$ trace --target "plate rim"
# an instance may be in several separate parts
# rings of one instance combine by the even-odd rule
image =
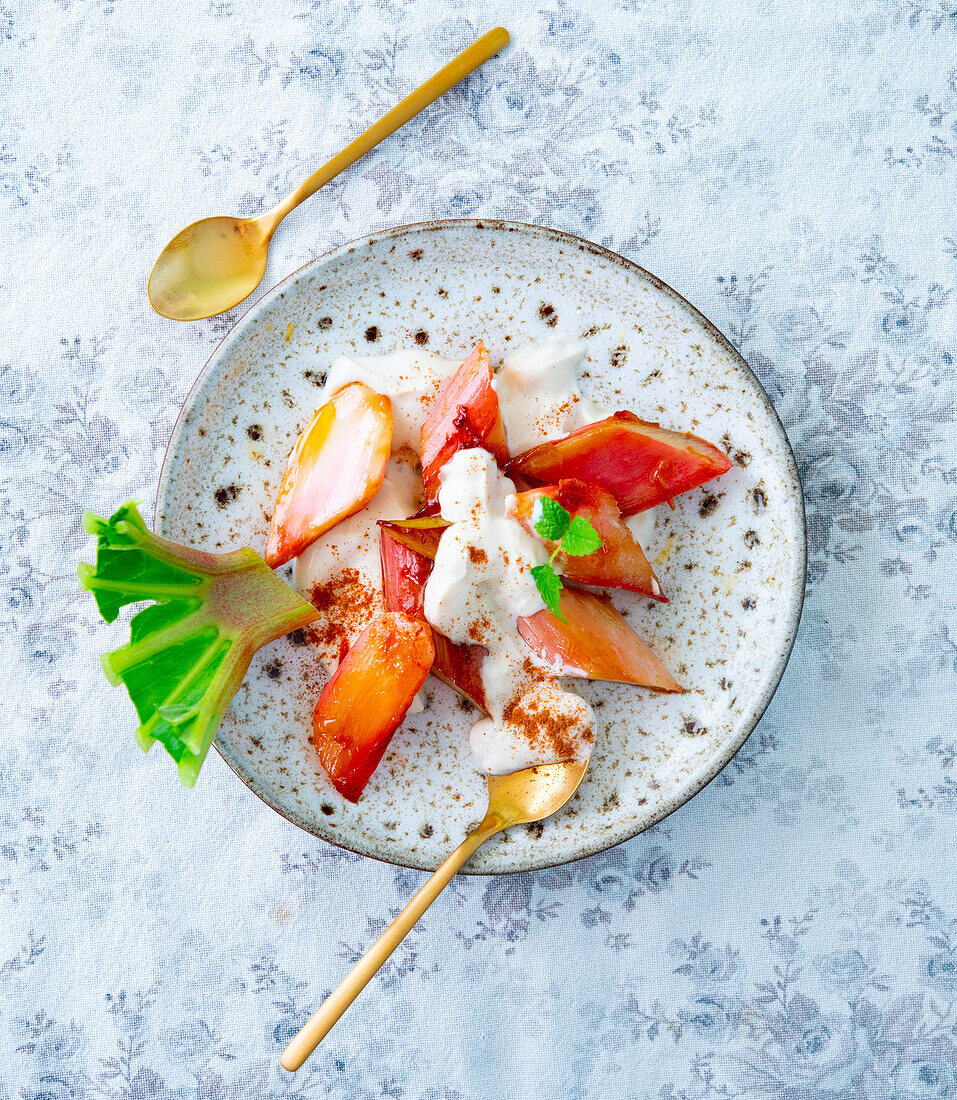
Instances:
[[[559,229],[532,223],[482,217],[437,219],[409,223],[368,233],[343,243],[305,262],[288,274],[242,312],[212,350],[186,394],[173,425],[160,468],[154,500],[154,522],[165,513],[161,506],[171,455],[184,430],[188,407],[214,361],[254,311],[267,308],[284,295],[286,285],[299,280],[308,269],[333,263],[342,256],[387,239],[445,229],[466,228],[476,231],[515,232],[571,245],[609,261],[645,279],[691,311],[708,332],[749,375],[784,445],[785,461],[796,492],[787,495],[797,505],[800,546],[796,575],[789,579],[791,591],[787,608],[789,631],[788,645],[777,657],[770,679],[738,736],[723,747],[723,751],[678,795],[673,795],[661,804],[650,820],[623,835],[600,840],[570,858],[552,860],[510,870],[472,870],[467,865],[459,873],[480,877],[524,873],[563,866],[603,853],[646,832],[693,799],[720,775],[754,732],[775,695],[794,650],[806,595],[807,561],[807,524],[804,492],[796,457],[785,427],[760,378],[721,330],[680,292],[636,262],[604,246]],[[232,773],[271,811],[310,835],[340,849],[387,865],[421,871],[435,870],[430,866],[398,860],[314,831],[296,812],[277,808],[256,788],[255,782],[238,771],[214,738],[213,746]]]

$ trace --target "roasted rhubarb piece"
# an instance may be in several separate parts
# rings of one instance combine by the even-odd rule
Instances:
[[[559,669],[558,674],[634,684],[666,692],[679,692],[682,688],[663,664],[606,597],[578,589],[565,587],[561,592],[560,607],[564,622],[547,610],[517,621],[519,634],[540,657]]]
[[[424,595],[426,583],[432,570],[434,555],[424,555],[400,541],[380,522],[380,557],[382,577],[383,597],[387,611],[401,612],[424,621]]]
[[[567,579],[585,584],[620,588],[640,593],[662,602],[668,602],[643,550],[624,523],[616,500],[607,490],[572,479],[566,479],[555,485],[531,490],[515,495],[514,515],[529,532],[534,534],[541,509],[540,498],[546,497],[557,502],[573,517],[581,517],[588,520],[601,539],[601,546],[589,554],[573,556],[559,551],[555,559],[555,568]],[[558,543],[544,538],[550,551],[555,549]]]
[[[583,427],[560,439],[544,443],[523,453],[508,464],[506,472],[548,484],[571,478],[607,489],[614,497],[625,517],[672,499],[727,471],[731,461],[713,445],[691,434],[667,430],[654,423],[643,421],[631,412],[621,411],[608,418]]]
[[[456,451],[481,446],[493,453],[498,461],[505,462],[509,459],[497,394],[494,388],[489,355],[481,340],[441,392],[422,426],[420,441],[420,452],[425,498],[430,503],[437,500],[440,485],[439,470]]]
[[[103,670],[111,683],[125,685],[141,722],[135,737],[144,751],[159,741],[176,762],[182,784],[192,788],[223,716],[241,682],[252,657],[261,646],[316,619],[318,612],[270,570],[262,558],[250,548],[214,555],[153,536],[133,503],[127,502],[108,521],[87,512],[84,517],[85,530],[97,536],[96,565],[79,565],[80,586],[93,594],[102,617],[112,623],[126,604],[154,601],[130,620],[130,643],[102,657]]]
[[[265,555],[266,563],[275,568],[297,556],[322,534],[366,505],[378,491],[383,483],[391,451],[392,419],[390,399],[375,392],[361,383],[355,382],[342,387],[316,413],[309,425],[299,437],[285,470],[273,514]]]
[[[390,521],[382,520],[378,521],[378,526],[385,531],[397,542],[433,561],[443,530],[450,524],[439,515],[431,516],[416,515],[405,520]]]
[[[433,550],[428,556],[396,540],[395,535],[387,525],[380,523],[380,549],[384,599],[388,611],[400,611],[424,621],[423,607],[425,586],[432,569]],[[482,710],[486,709],[481,674],[481,666],[487,651],[481,646],[454,643],[444,636],[433,630],[435,654],[431,671]]]
[[[436,631],[432,631],[435,649],[432,673],[455,690],[484,713],[488,713],[481,673],[482,667],[487,651],[484,647],[477,645],[455,643]]]
[[[313,721],[313,740],[322,766],[341,795],[351,802],[357,802],[429,672],[434,655],[431,627],[408,614],[388,612],[374,619],[352,646],[324,688],[316,705]]]

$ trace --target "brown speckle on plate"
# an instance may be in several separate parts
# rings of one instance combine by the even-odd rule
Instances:
[[[539,307],[538,312],[538,316],[547,326],[553,327],[557,325],[558,321],[558,316],[553,305],[546,303],[542,303]]]
[[[706,492],[699,502],[698,513],[700,517],[706,518],[712,515],[718,507],[720,502],[719,496],[710,492]]]

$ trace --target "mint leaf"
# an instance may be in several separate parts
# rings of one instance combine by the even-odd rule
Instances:
[[[560,596],[563,586],[561,579],[550,564],[546,563],[531,568],[531,573],[539,593],[548,610],[563,622],[567,621],[561,613],[560,608]]]
[[[561,552],[571,556],[585,556],[595,553],[602,545],[602,539],[592,524],[582,516],[575,516],[570,522],[561,543]]]
[[[561,539],[568,529],[571,521],[570,513],[555,500],[546,496],[541,496],[536,499],[533,511],[534,530],[546,541],[557,541]]]

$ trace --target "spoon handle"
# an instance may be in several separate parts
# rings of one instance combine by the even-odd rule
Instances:
[[[505,28],[496,27],[474,42],[313,174],[275,207],[259,219],[266,234],[270,236],[282,219],[302,202],[415,116],[431,103],[504,48],[511,39]]]
[[[441,865],[358,962],[350,973],[290,1042],[279,1059],[282,1067],[290,1071],[297,1071],[395,950],[428,908],[471,855],[502,826],[500,822],[486,818]]]

